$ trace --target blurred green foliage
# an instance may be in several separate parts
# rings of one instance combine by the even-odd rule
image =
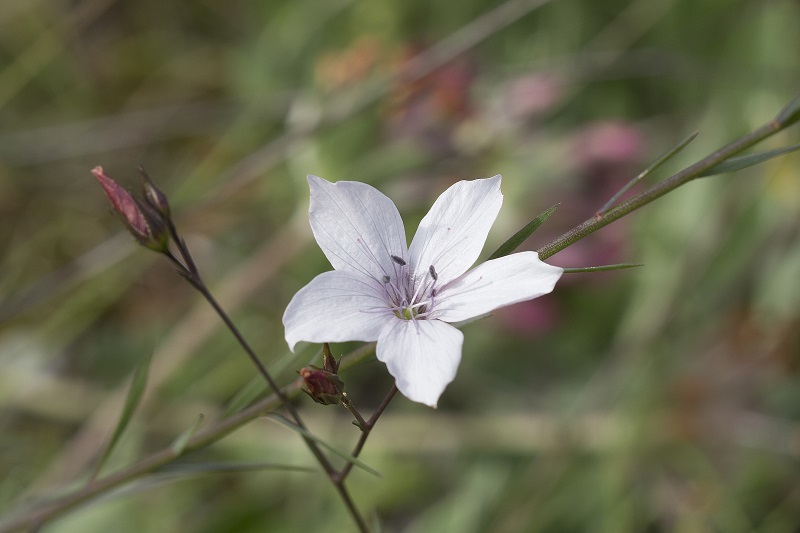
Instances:
[[[107,473],[169,445],[202,414],[214,421],[252,380],[255,373],[232,339],[167,263],[135,246],[118,226],[89,170],[101,163],[112,177],[132,185],[140,162],[170,196],[173,210],[207,280],[265,361],[288,383],[317,350],[288,355],[279,318],[293,293],[328,266],[307,226],[305,174],[366,181],[396,200],[410,232],[438,194],[454,180],[504,174],[505,206],[485,248],[489,253],[539,212],[560,201],[561,207],[525,246],[533,248],[590,216],[632,176],[696,128],[701,135],[667,167],[676,170],[772,117],[800,88],[800,5],[791,0],[690,0],[460,2],[313,0],[281,1],[32,0],[0,3],[0,516],[86,477],[113,431],[131,375],[140,361],[153,354],[146,395],[103,472]],[[741,172],[699,180],[551,258],[565,267],[641,261],[644,269],[566,276],[551,296],[512,307],[466,327],[463,365],[435,411],[398,397],[382,418],[361,457],[384,475],[380,480],[356,471],[349,482],[358,506],[389,531],[527,532],[540,531],[796,531],[800,509],[800,236],[800,162],[793,154]],[[321,473],[260,471],[151,477],[43,527],[40,531],[287,531],[349,531],[353,524]],[[270,421],[256,421],[187,460],[314,465],[298,436]],[[341,408],[318,406],[306,398],[298,401],[314,432],[347,450],[358,435]],[[391,383],[383,365],[370,360],[343,376],[358,406],[374,407]],[[798,142],[792,129],[764,149]],[[461,48],[453,60],[436,64],[448,47]],[[483,15],[495,9],[512,14],[504,21]],[[421,79],[408,73],[421,65],[432,67]]]

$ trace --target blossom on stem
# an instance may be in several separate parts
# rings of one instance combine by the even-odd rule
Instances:
[[[101,166],[97,166],[91,171],[102,187],[114,211],[120,218],[123,224],[132,236],[142,245],[152,250],[163,253],[168,249],[168,235],[165,223],[160,213],[156,212],[154,207],[137,198],[111,178],[107,176]]]
[[[377,341],[376,356],[386,365],[398,388],[409,399],[435,407],[446,386],[454,379],[461,357],[463,333],[451,324],[484,315],[495,309],[548,294],[564,271],[560,268],[543,263],[535,252],[522,252],[491,260],[468,270],[478,257],[502,204],[501,177],[457,182],[441,195],[421,222],[416,234],[408,247],[402,220],[393,202],[376,189],[364,183],[347,181],[332,183],[315,176],[309,176],[311,229],[317,242],[335,270],[320,274],[294,296],[283,315],[286,340],[292,350],[299,341],[317,342]]]
[[[301,369],[299,373],[304,382],[306,388],[301,390],[305,392],[316,402],[325,405],[333,405],[341,402],[344,389],[344,384],[340,378],[335,374],[312,365]]]

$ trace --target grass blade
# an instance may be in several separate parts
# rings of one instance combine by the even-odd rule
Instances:
[[[590,267],[570,268],[564,268],[564,273],[574,273],[597,272],[619,270],[634,268],[644,266],[644,264],[638,263],[622,263],[620,264],[616,264]]]
[[[329,451],[371,474],[379,478],[382,477],[380,473],[349,453],[339,450],[308,431],[300,427],[281,416],[274,413],[266,416],[275,420],[302,435],[312,440]]]
[[[788,147],[742,156],[731,158],[707,170],[699,177],[706,177],[740,170],[752,166],[756,165],[773,158],[794,151],[800,150],[800,144],[796,144]]]
[[[204,420],[204,415],[200,413],[194,423],[177,437],[171,446],[172,451],[177,456],[182,454],[189,440],[201,426]]]
[[[511,253],[546,221],[550,217],[560,204],[555,204],[535,218],[501,245],[488,259],[489,260],[505,256]]]
[[[299,471],[300,472],[317,472],[316,468],[307,466],[265,462],[243,463],[217,462],[210,462],[208,463],[176,463],[168,465],[158,470],[156,475],[184,475],[189,476],[210,473],[231,473],[248,472],[264,470]]]
[[[93,479],[97,476],[114,449],[124,431],[127,427],[138,405],[145,390],[151,358],[149,354],[136,368],[133,374],[130,387],[121,413],[111,438],[95,468],[91,478]]]
[[[631,180],[616,193],[598,212],[598,214],[603,214],[607,212],[625,192],[637,183],[646,177],[686,147],[691,142],[696,138],[699,132],[695,131],[685,139],[665,153],[639,174]]]

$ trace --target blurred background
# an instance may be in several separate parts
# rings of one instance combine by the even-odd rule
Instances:
[[[214,1],[31,0],[0,3],[0,514],[7,517],[27,502],[85,481],[115,426],[134,369],[152,355],[147,393],[102,473],[110,473],[170,445],[202,413],[209,424],[258,396],[260,382],[248,360],[200,299],[163,259],[135,245],[110,212],[90,169],[99,164],[119,182],[138,188],[136,167],[141,163],[170,196],[177,222],[211,288],[283,384],[317,355],[318,346],[290,355],[284,342],[281,315],[293,293],[329,266],[308,229],[306,174],[371,183],[396,201],[410,233],[441,191],[457,180],[503,174],[504,207],[486,245],[486,255],[536,215],[557,202],[560,209],[524,246],[531,250],[594,214],[628,179],[696,129],[701,135],[658,175],[678,170],[772,118],[800,88],[800,4],[792,0],[463,0],[459,2],[322,0]],[[381,419],[362,456],[383,478],[355,469],[349,483],[357,505],[388,532],[727,531],[794,532],[800,522],[800,157],[790,154],[749,170],[695,182],[555,255],[549,263],[577,267],[622,262],[645,263],[639,270],[565,276],[550,296],[502,310],[467,327],[462,366],[436,411],[398,396]],[[116,531],[248,532],[351,531],[353,524],[324,475],[274,470],[203,474],[190,467],[149,477],[40,528],[47,532]],[[180,463],[271,463],[316,466],[298,436],[272,420],[257,420]],[[348,450],[359,436],[344,408],[318,406],[303,396],[296,401],[314,433]],[[343,375],[355,404],[370,413],[392,384],[383,365],[371,358]],[[799,142],[796,128],[769,140],[764,149]],[[338,356],[359,345],[333,345]]]

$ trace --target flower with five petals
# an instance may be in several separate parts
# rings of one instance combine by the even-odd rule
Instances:
[[[470,269],[478,257],[501,206],[500,176],[456,183],[441,194],[421,223],[409,247],[402,220],[393,202],[372,186],[360,182],[344,181],[333,183],[310,175],[310,223],[314,237],[335,270],[317,276],[294,296],[284,314],[285,337],[292,350],[299,341],[316,342],[377,341],[376,357],[385,363],[399,390],[409,399],[435,407],[446,386],[454,379],[461,357],[463,334],[453,324],[486,314],[493,310],[549,293],[564,270],[540,261],[536,252],[522,252],[487,261]]]

